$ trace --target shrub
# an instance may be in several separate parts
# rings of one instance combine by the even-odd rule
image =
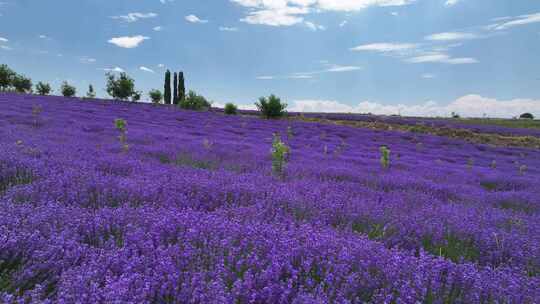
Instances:
[[[136,99],[138,92],[135,91],[135,87],[134,80],[128,76],[124,71],[117,77],[115,74],[109,73],[106,74],[107,80],[106,90],[108,94],[115,99],[126,100],[130,98]]]
[[[533,120],[534,119],[534,115],[530,113],[524,113],[520,115],[520,119],[529,119]]]
[[[48,83],[38,82],[38,83],[36,86],[36,90],[38,94],[44,96],[44,95],[48,95],[51,93],[52,89],[50,85]]]
[[[122,149],[127,152],[129,148],[128,144],[127,143],[127,122],[123,119],[117,118],[119,119],[115,119],[115,126],[118,131],[119,129],[120,134],[119,136],[119,140],[122,146]]]
[[[452,112],[451,115],[451,117],[455,119],[459,119],[461,118],[459,114],[455,112]]]
[[[227,103],[225,106],[224,110],[225,114],[230,115],[236,115],[238,109],[236,105],[232,103]]]
[[[86,94],[86,98],[93,99],[97,96],[96,95],[93,87],[90,83],[88,90]]]
[[[12,87],[13,79],[16,75],[17,74],[6,65],[2,64],[1,66],[0,64],[0,89],[1,91],[5,91],[11,88]]]
[[[206,100],[206,98],[201,95],[196,94],[194,91],[189,91],[189,92],[184,100],[180,101],[180,107],[184,109],[193,110],[207,110],[211,106],[210,102]]]
[[[262,96],[255,104],[263,117],[268,118],[277,118],[281,117],[285,115],[285,111],[287,104],[281,102],[280,98],[279,98],[272,94],[267,98]]]
[[[131,99],[134,102],[140,101],[142,94],[142,92],[140,91],[136,91],[132,94]]]
[[[387,147],[385,146],[381,146],[383,147],[380,147],[381,156],[380,160],[381,164],[384,169],[388,168],[390,165],[390,154],[391,150]]]
[[[272,159],[272,169],[273,173],[279,176],[282,176],[287,163],[289,154],[290,153],[290,149],[286,144],[282,142],[280,137],[276,132],[273,138],[273,142],[271,151]]]
[[[74,97],[76,94],[76,89],[75,87],[70,85],[65,81],[64,81],[61,86],[61,91],[63,96],[66,97]]]
[[[149,96],[153,104],[159,104],[163,98],[161,91],[154,89],[149,92]]]
[[[31,79],[22,75],[21,75],[16,74],[12,79],[12,85],[18,93],[30,93],[32,90],[32,83]]]

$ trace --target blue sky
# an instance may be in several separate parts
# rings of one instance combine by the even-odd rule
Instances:
[[[292,110],[354,112],[418,115],[448,115],[452,110],[467,116],[515,116],[527,110],[540,116],[540,1],[525,0],[296,0],[49,0],[0,0],[0,61],[37,81],[48,81],[57,89],[64,79],[76,85],[82,94],[91,82],[100,96],[104,96],[104,73],[109,69],[124,70],[135,79],[137,88],[145,92],[153,88],[162,89],[165,68],[185,71],[187,89],[193,89],[220,104],[232,101],[250,108],[259,96],[275,93],[288,102]]]

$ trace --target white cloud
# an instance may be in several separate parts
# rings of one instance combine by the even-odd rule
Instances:
[[[371,44],[366,44],[351,48],[350,50],[355,51],[364,51],[385,52],[391,52],[411,50],[417,48],[419,44],[405,43],[375,43]]]
[[[120,73],[125,72],[125,70],[119,67],[116,67],[112,68],[106,68],[100,69],[105,71],[108,72],[115,72]]]
[[[153,27],[153,30],[157,32],[164,30],[163,29],[163,27],[161,26],[157,26]]]
[[[324,71],[327,72],[347,72],[361,70],[362,68],[363,67],[355,66],[347,66],[333,65],[329,65],[329,67]]]
[[[448,0],[445,2],[445,6],[449,7],[452,6],[456,5],[460,0]]]
[[[307,21],[303,23],[309,28],[309,29],[313,31],[326,30],[326,27],[321,25],[316,24],[312,22]]]
[[[257,77],[256,78],[256,79],[261,80],[271,80],[276,78],[273,76],[259,76]]]
[[[499,24],[495,24],[490,26],[492,29],[499,30],[503,30],[518,26],[536,23],[540,22],[540,13],[534,13],[536,14],[523,15],[515,17],[503,17],[506,18],[510,18],[510,21],[507,21]],[[503,19],[499,18],[499,20],[503,21],[509,19]]]
[[[94,58],[89,57],[85,56],[84,56],[80,58],[79,58],[81,62],[81,63],[90,64],[95,63],[97,60]]]
[[[339,25],[339,27],[345,27],[343,26],[347,25],[348,21],[346,20],[342,21]]]
[[[471,64],[480,62],[476,59],[467,57],[459,58],[454,58],[444,53],[439,53],[435,52],[433,53],[429,53],[409,58],[404,61],[411,63],[443,63],[456,65],[461,64]]]
[[[236,27],[230,27],[220,26],[219,29],[219,31],[233,32],[237,32],[239,29]]]
[[[309,74],[305,74],[297,73],[299,74],[294,74],[286,76],[285,78],[288,79],[312,79],[313,77],[313,75]]]
[[[475,34],[471,33],[461,32],[445,32],[441,33],[438,33],[430,35],[425,37],[426,40],[435,41],[449,41],[468,40],[475,39],[479,38],[479,36]]]
[[[159,68],[163,68],[166,66],[163,64],[158,64],[157,67]]]
[[[0,42],[7,42],[10,41],[6,38],[0,37]]]
[[[428,101],[422,104],[396,104],[392,105],[366,101],[361,102],[354,106],[335,101],[321,100],[295,100],[289,110],[296,112],[358,113],[369,113],[387,115],[400,114],[406,116],[437,116],[448,117],[453,112],[459,113],[462,117],[482,117],[484,114],[490,117],[510,118],[521,114],[525,112],[529,112],[536,116],[540,116],[540,100],[526,99],[499,100],[478,95],[471,94],[459,98],[446,105],[441,105],[432,101]]]
[[[308,8],[292,7],[284,7],[282,8],[277,8],[254,11],[249,12],[245,18],[240,19],[240,21],[250,24],[254,24],[274,26],[276,27],[281,26],[289,26],[301,23],[304,21],[304,18],[300,16],[308,13]]]
[[[201,19],[195,15],[189,15],[185,17],[185,20],[191,23],[208,23],[208,20],[205,20]]]
[[[393,16],[397,16],[400,14],[397,12],[391,12],[390,14]]]
[[[422,74],[421,77],[425,79],[432,79],[436,77],[434,74],[426,73],[424,74]]]
[[[140,19],[145,19],[154,18],[158,16],[158,14],[154,13],[145,13],[136,12],[132,13],[128,13],[127,15],[114,16],[111,16],[112,19],[117,19],[129,23],[138,21]]]
[[[48,39],[49,37],[45,35],[42,34],[38,36],[40,39]]]
[[[151,73],[155,73],[155,71],[151,69],[144,66],[142,66],[138,68],[142,71],[143,71]]]
[[[151,38],[140,35],[136,35],[138,36],[127,36],[121,37],[111,38],[108,42],[122,48],[135,48],[139,46],[144,40],[150,39]]]
[[[8,51],[13,50],[12,48],[4,45],[0,45],[0,49]]]

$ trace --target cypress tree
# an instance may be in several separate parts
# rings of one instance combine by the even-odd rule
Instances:
[[[178,87],[178,98],[180,102],[184,100],[185,100],[185,85],[184,74],[183,72],[179,72]]]
[[[167,104],[171,104],[171,80],[170,78],[171,74],[169,70],[167,70],[165,74],[164,94],[164,103]]]
[[[173,90],[173,104],[178,104],[178,76],[177,72],[174,72]]]

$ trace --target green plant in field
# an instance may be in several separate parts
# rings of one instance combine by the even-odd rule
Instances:
[[[32,108],[32,114],[34,127],[38,127],[39,123],[40,114],[42,113],[42,106],[40,105],[33,105]]]
[[[117,118],[119,119],[115,119],[115,125],[116,129],[120,131],[119,139],[122,146],[122,149],[126,152],[128,151],[129,147],[127,143],[127,122],[123,119]]]
[[[230,115],[236,115],[238,110],[237,106],[235,104],[231,103],[227,103],[225,106],[224,111],[225,114]]]
[[[287,108],[287,104],[282,102],[280,98],[272,94],[268,97],[263,97],[259,98],[259,101],[255,103],[256,106],[261,114],[265,118],[278,118],[283,117],[286,113],[285,109]]]
[[[381,164],[384,169],[388,168],[390,165],[390,155],[391,151],[387,146],[383,146],[381,147],[380,148],[381,156],[380,160]]]
[[[276,132],[274,135],[271,152],[272,160],[272,169],[273,173],[279,176],[282,176],[288,160],[288,157],[290,152],[290,148],[283,142],[282,142],[280,137]]]

